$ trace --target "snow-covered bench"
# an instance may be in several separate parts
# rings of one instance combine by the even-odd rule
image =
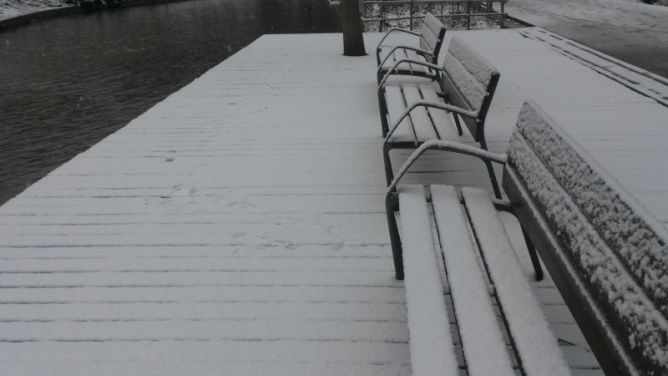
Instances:
[[[500,75],[490,63],[456,35],[449,43],[442,66],[426,63],[421,63],[441,72],[441,77],[438,82],[423,80],[387,80],[393,74],[389,71],[379,85],[378,94],[382,131],[385,138],[383,153],[387,183],[392,182],[393,172],[389,152],[394,149],[412,149],[429,140],[438,139],[446,139],[455,135],[453,131],[455,125],[459,135],[463,134],[460,119],[483,149],[487,149],[484,131],[484,124]],[[492,183],[496,195],[500,195],[497,181],[493,178]],[[491,163],[486,162],[490,175],[494,177]]]
[[[426,66],[422,65],[414,64],[408,61],[400,63],[397,62],[404,60],[417,61],[436,64],[441,48],[446,30],[445,25],[430,13],[427,13],[419,32],[416,32],[398,28],[391,28],[383,37],[376,48],[377,72],[377,80],[380,81],[390,68],[394,68],[395,74],[402,74],[434,78],[438,77],[438,71],[433,70]],[[389,36],[398,33],[410,34],[419,38],[419,42],[417,46],[384,44]]]
[[[467,367],[471,374],[490,375],[515,375],[514,366],[523,369],[522,375],[560,375],[569,373],[555,339],[550,330],[497,212],[501,210],[514,213],[537,250],[605,372],[610,375],[668,375],[668,324],[666,320],[668,293],[668,237],[662,224],[657,222],[604,171],[537,106],[529,102],[523,106],[507,154],[497,155],[477,148],[445,141],[433,141],[423,144],[405,164],[388,190],[387,212],[397,278],[405,280],[413,374],[458,375],[457,367]],[[447,186],[401,186],[395,191],[396,184],[419,155],[429,149],[452,151],[504,164],[503,186],[509,198],[508,202],[490,199],[488,193],[478,189]],[[400,209],[401,238],[395,212]]]

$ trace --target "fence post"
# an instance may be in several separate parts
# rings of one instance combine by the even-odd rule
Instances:
[[[470,30],[471,26],[471,15],[472,9],[471,2],[469,1],[466,2],[468,16],[467,17],[467,30]]]
[[[413,15],[414,8],[413,10],[413,0],[410,0],[409,9],[409,30],[413,30],[414,26]]]

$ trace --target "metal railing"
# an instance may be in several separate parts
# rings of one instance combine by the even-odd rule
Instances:
[[[370,31],[374,25],[378,26],[377,32],[390,27],[403,27],[412,30],[420,26],[420,20],[424,18],[424,14],[428,11],[433,14],[450,28],[463,28],[470,29],[475,26],[475,21],[483,20],[487,23],[492,22],[502,28],[505,20],[505,3],[509,0],[372,0],[360,0],[360,10],[365,28]]]

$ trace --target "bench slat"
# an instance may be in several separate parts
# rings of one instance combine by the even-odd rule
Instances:
[[[426,202],[424,187],[411,185],[400,188],[399,192],[401,211],[401,226],[402,238],[406,251],[404,266],[406,272],[405,283],[408,313],[408,324],[410,331],[411,360],[413,375],[458,375],[458,366],[454,353],[454,349],[441,279],[439,273],[428,210]]]
[[[430,53],[430,55],[423,57],[419,55],[420,61],[427,61],[434,64],[438,64],[438,56],[442,47],[445,33],[445,26],[431,14],[427,14],[420,30],[419,34],[419,42],[417,45],[411,44],[411,46],[417,47]],[[405,69],[403,63],[395,73],[397,74],[423,76],[426,77],[433,77],[434,73],[424,67],[412,66],[416,70],[410,69]],[[397,56],[393,56],[379,69],[377,78],[379,82],[390,67],[397,61],[405,56],[399,53]],[[380,64],[389,53],[393,46],[391,45],[383,45],[378,48],[376,55],[377,63]]]
[[[388,116],[390,127],[394,124],[399,117],[404,112],[406,107],[403,96],[401,86],[389,85],[385,88],[388,111]],[[397,130],[394,134],[394,138],[401,140],[412,140],[414,139],[411,128],[410,117],[406,117],[402,122]]]
[[[411,123],[417,136],[417,142],[423,142],[432,139],[456,139],[458,136],[450,115],[445,111],[438,109],[427,109],[423,107],[415,108],[411,113],[411,122],[405,120],[400,127],[391,138],[391,142],[411,142],[415,141],[415,137],[411,128]],[[441,99],[437,96],[434,86],[428,84],[420,85],[403,85],[403,93],[405,101],[409,105],[417,101],[426,100],[438,103]],[[393,124],[396,120],[407,107],[400,100],[401,93],[398,86],[388,86],[387,96],[391,122]]]
[[[473,376],[495,375],[500,376],[511,376],[515,375],[490,296],[486,276],[478,263],[477,250],[474,246],[475,241],[471,232],[466,214],[461,204],[457,190],[451,186],[431,186],[432,201],[438,229],[441,239],[441,246],[447,266],[447,273],[465,354],[468,361],[469,374]]]
[[[409,50],[405,50],[406,58],[417,61],[427,61],[423,56],[418,54],[417,52]],[[418,74],[426,74],[430,73],[430,70],[426,67],[419,65],[413,64],[409,64],[410,66],[411,71]]]
[[[441,23],[432,13],[427,13],[423,21],[423,25],[421,31],[428,31],[432,34],[438,36],[441,31],[444,27],[443,23]],[[432,50],[436,45],[431,45]]]
[[[457,140],[459,136],[452,118],[447,112],[439,109],[430,108],[428,111],[430,114],[437,131],[440,139],[449,140]],[[443,100],[438,96],[433,88],[428,89],[421,86],[421,89],[424,99],[431,102],[438,103]]]
[[[413,122],[413,127],[418,141],[421,141],[438,138],[438,135],[435,130],[432,122],[428,115],[427,109],[423,107],[414,109],[411,113],[411,117]],[[409,107],[413,103],[418,102],[423,100],[421,93],[417,85],[406,85],[404,88],[404,93],[406,101]],[[433,90],[432,88],[425,87],[426,91]]]
[[[518,211],[521,216],[527,216],[526,208],[535,207],[532,222],[539,222],[551,231],[550,236],[534,236],[543,249],[554,249],[544,257],[548,266],[553,269],[557,286],[569,292],[569,286],[577,286],[576,290],[564,296],[571,306],[583,301],[597,309],[575,311],[579,321],[589,322],[583,329],[604,369],[620,373],[639,372],[650,375],[668,374],[668,321],[665,316],[668,311],[668,236],[663,226],[602,168],[552,119],[534,103],[526,102],[518,117],[518,130],[511,138],[506,184],[510,197],[517,201],[519,191],[524,202]],[[625,356],[609,356],[623,351]]]
[[[416,53],[415,51],[402,49],[398,49],[392,53],[392,55],[383,65],[383,70],[387,71],[393,67],[396,62],[403,59],[408,59],[416,61],[427,62],[427,61],[423,56]],[[398,67],[399,70],[407,72],[411,74],[425,74],[429,71],[426,67],[409,63],[401,63]],[[391,47],[384,47],[381,51],[381,57],[384,58],[386,54],[390,53]]]
[[[462,194],[485,259],[487,268],[501,302],[503,311],[509,326],[523,366],[529,376],[541,375],[550,376],[559,375],[569,375],[570,372],[556,341],[549,327],[537,300],[533,294],[526,275],[511,244],[487,192],[477,188],[462,188]]]
[[[668,235],[665,227],[656,220],[604,170],[590,159],[586,153],[578,147],[574,141],[558,127],[547,116],[531,106],[524,106],[518,118],[518,129],[537,156],[582,211],[588,220],[599,229],[612,224],[622,231],[602,231],[601,235],[608,245],[619,257],[626,264],[626,268],[664,314],[668,313]]]
[[[486,87],[488,84],[493,74],[497,72],[493,65],[483,56],[477,51],[458,37],[453,37],[448,46],[448,52],[459,61],[464,63],[468,72],[481,86]],[[443,65],[448,69],[447,65]]]
[[[451,54],[449,50],[444,60],[444,64],[447,68],[446,75],[451,85],[455,86],[458,90],[448,90],[449,95],[451,93],[451,98],[456,105],[471,110],[476,110],[480,108],[485,95],[486,86],[483,86],[466,68],[457,57]],[[464,95],[458,96],[453,96],[454,93],[461,93]]]
[[[421,48],[426,50],[433,51],[438,43],[438,31],[434,32],[428,28],[422,30],[420,44]]]

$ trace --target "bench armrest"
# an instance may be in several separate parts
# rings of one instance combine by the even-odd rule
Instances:
[[[380,63],[378,67],[379,72],[382,70],[383,66],[396,50],[402,49],[406,50],[410,50],[415,52],[420,55],[425,56],[433,56],[433,51],[430,51],[415,47],[411,46],[403,45],[397,45],[392,48],[383,59]]]
[[[437,150],[448,151],[460,154],[473,156],[478,158],[485,162],[493,162],[503,164],[507,162],[507,154],[498,154],[476,147],[462,144],[457,142],[440,140],[429,140],[424,143],[418,148],[413,153],[402,166],[387,189],[387,195],[392,194],[396,189],[396,187],[401,178],[406,174],[409,169],[422,154],[429,150]]]
[[[427,62],[414,60],[405,58],[407,59],[402,59],[398,61],[389,69],[377,87],[382,88],[387,80],[392,74],[401,64],[405,63],[409,63],[426,67],[442,72],[445,70],[441,67],[435,64]],[[379,72],[381,67],[383,65],[379,66]]]
[[[392,33],[395,32],[401,32],[420,37],[420,34],[416,32],[402,29],[400,28],[391,28],[391,29],[387,31],[378,44],[376,48],[376,49],[377,56],[381,48],[383,43],[388,36]]]
[[[478,116],[478,112],[466,110],[449,104],[425,101],[419,101],[410,105],[404,112],[395,122],[392,127],[387,134],[386,138],[387,142],[401,123],[410,113],[414,109],[418,107],[436,108],[450,112],[456,113],[465,117],[474,118]]]

